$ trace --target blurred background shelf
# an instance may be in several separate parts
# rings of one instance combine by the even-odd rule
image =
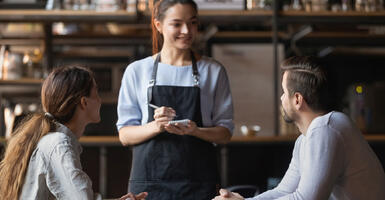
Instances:
[[[383,24],[385,20],[385,11],[367,12],[348,11],[344,12],[320,11],[315,12],[293,11],[281,11],[278,16],[280,22],[285,24],[290,23],[326,23],[342,23],[365,24]]]
[[[80,22],[93,22],[97,23],[106,22],[122,22],[131,23],[136,22],[137,18],[136,13],[132,12],[122,11],[104,12],[90,11],[62,10],[29,10],[22,9],[18,10],[0,10],[0,21],[5,22],[40,22],[44,23],[61,22],[69,22],[73,23]]]

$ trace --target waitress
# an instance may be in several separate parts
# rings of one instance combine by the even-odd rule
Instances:
[[[147,191],[148,195],[147,199],[166,200],[180,199],[207,200],[215,197],[219,180],[218,176],[217,159],[214,143],[225,143],[230,140],[233,128],[233,107],[228,78],[224,67],[214,59],[196,54],[190,49],[198,31],[197,4],[192,0],[162,0],[155,3],[152,15],[153,45],[154,55],[132,63],[127,67],[122,80],[118,103],[118,120],[117,125],[120,141],[125,145],[133,145],[133,161],[128,190],[135,193]],[[186,124],[182,123],[170,124],[170,120],[181,120],[188,119]]]

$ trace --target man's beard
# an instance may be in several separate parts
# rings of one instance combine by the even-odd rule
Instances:
[[[284,114],[283,117],[284,121],[288,123],[293,123],[294,121],[287,113],[283,107],[282,109]]]

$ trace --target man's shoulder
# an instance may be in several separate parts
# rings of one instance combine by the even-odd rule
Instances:
[[[325,133],[323,134],[319,134],[321,135],[329,137],[344,137],[345,134],[353,134],[350,132],[356,132],[357,130],[354,125],[351,121],[349,117],[345,114],[341,112],[333,111],[332,111],[328,113],[315,119],[314,119],[309,128],[309,132],[311,136],[312,135],[316,133]]]
[[[341,112],[336,111],[332,111],[328,113],[318,117],[314,119],[309,128],[331,127],[333,127],[335,123],[336,124],[343,124],[350,123],[349,117],[345,114]]]

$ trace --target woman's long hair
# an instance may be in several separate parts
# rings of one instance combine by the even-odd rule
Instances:
[[[46,79],[42,85],[41,96],[42,106],[44,113],[35,114],[24,119],[16,129],[7,143],[7,147],[3,159],[0,163],[0,199],[19,199],[31,155],[40,139],[48,133],[56,130],[56,121],[60,123],[66,123],[73,117],[77,105],[80,101],[81,97],[89,96],[94,83],[94,78],[92,72],[87,69],[78,67],[55,68]]]
[[[160,0],[158,1],[154,1],[154,6],[152,12],[151,24],[152,32],[152,40],[153,54],[154,54],[158,53],[161,49],[163,44],[163,37],[156,28],[155,26],[154,19],[158,20],[159,21],[163,21],[165,14],[168,9],[176,4],[187,4],[192,6],[195,10],[197,13],[198,8],[196,3],[192,0]]]

